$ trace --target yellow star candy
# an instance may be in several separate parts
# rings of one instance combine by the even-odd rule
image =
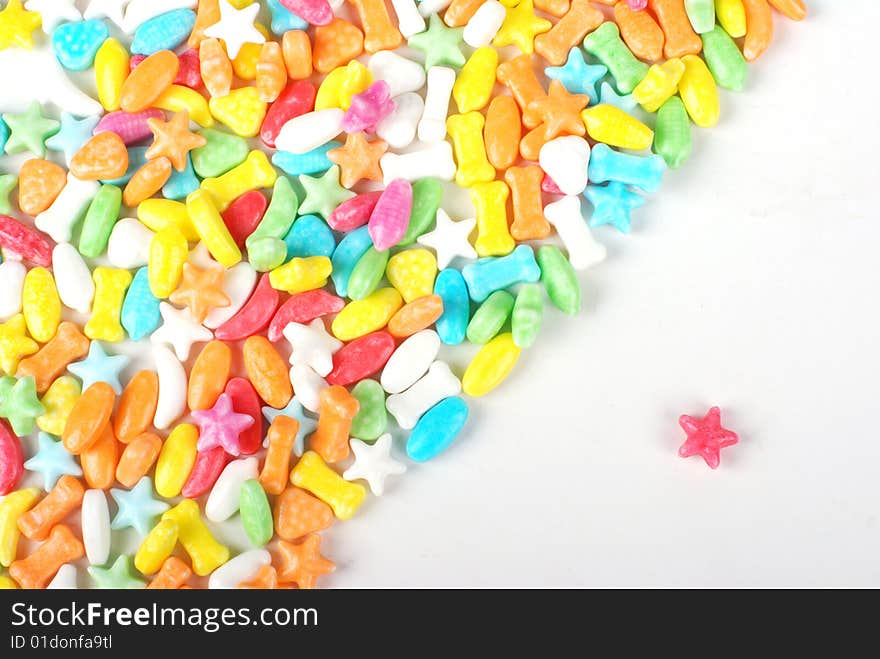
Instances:
[[[515,44],[524,54],[532,54],[534,50],[533,42],[536,35],[546,32],[552,27],[552,22],[535,16],[533,0],[521,0],[515,7],[506,9],[506,16],[502,25],[493,41],[493,46],[500,47]]]
[[[21,0],[9,0],[7,7],[0,12],[0,50],[15,47],[33,49],[33,42],[32,33],[42,25],[42,19],[40,13],[27,11],[23,8]]]
[[[25,334],[26,324],[24,316],[20,313],[14,316],[7,322],[0,325],[0,370],[10,375],[14,375],[18,367],[19,362],[22,357],[36,353],[39,345]]]

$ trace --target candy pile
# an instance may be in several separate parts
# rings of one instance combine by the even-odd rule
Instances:
[[[576,271],[604,260],[605,250],[589,229],[607,224],[627,233],[632,212],[659,188],[665,168],[681,166],[691,152],[691,125],[710,127],[719,119],[718,87],[742,90],[747,66],[769,45],[773,24],[771,5],[794,20],[806,14],[800,0],[448,0],[392,0],[393,14],[382,0],[107,0],[9,0],[0,14],[0,71],[27,70],[36,92],[5,84],[0,143],[6,154],[27,154],[17,171],[0,176],[0,320],[0,520],[0,587],[73,587],[87,579],[74,564],[85,556],[89,583],[98,587],[310,587],[334,565],[320,554],[320,531],[355,514],[369,489],[380,496],[387,477],[406,470],[391,454],[393,433],[403,435],[408,459],[427,462],[453,444],[469,417],[465,397],[480,397],[500,385],[538,333],[545,297],[566,314],[578,313],[581,297]],[[253,548],[232,556],[209,527],[236,515]],[[476,217],[454,221],[441,206],[453,180],[470,195]],[[481,346],[460,378],[439,355],[441,348],[466,342]],[[151,368],[130,373],[130,356],[109,348],[125,340],[149,346]],[[133,557],[116,550],[113,531],[130,528],[141,538]],[[36,451],[25,458],[20,439],[37,428]],[[42,488],[19,486],[26,470],[42,477]],[[593,207],[585,222],[580,195]]]

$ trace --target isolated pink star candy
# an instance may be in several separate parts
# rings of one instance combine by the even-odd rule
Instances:
[[[197,448],[199,452],[204,452],[220,446],[230,455],[237,456],[241,453],[239,438],[240,433],[255,422],[250,415],[237,413],[234,411],[231,398],[224,392],[218,398],[213,407],[207,410],[192,412],[192,417],[200,430]]]
[[[695,455],[701,455],[710,468],[715,469],[720,465],[720,449],[738,443],[738,434],[721,426],[720,410],[717,406],[711,408],[704,418],[698,418],[687,415],[681,415],[678,422],[688,437],[679,449],[679,455],[686,458]]]

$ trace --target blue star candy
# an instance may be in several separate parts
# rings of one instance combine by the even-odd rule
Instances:
[[[589,96],[591,105],[598,104],[598,97],[595,84],[607,74],[608,70],[604,65],[590,65],[586,63],[582,50],[578,47],[574,47],[570,51],[565,65],[560,67],[546,67],[545,72],[548,77],[560,81],[570,94],[585,94]]]
[[[304,30],[309,26],[307,22],[286,8],[277,0],[267,0],[267,4],[271,15],[271,29],[274,34],[281,35],[290,30]]]
[[[46,141],[46,147],[51,150],[64,152],[65,160],[69,163],[72,158],[91,137],[100,117],[96,116],[79,119],[64,111],[61,115],[61,130]]]
[[[98,341],[92,341],[90,346],[88,355],[86,359],[69,365],[68,370],[74,375],[81,379],[83,391],[96,382],[105,382],[111,386],[117,395],[121,393],[122,387],[119,378],[120,372],[128,365],[130,358],[125,355],[108,355]]]
[[[619,95],[608,82],[603,82],[600,87],[599,103],[612,105],[625,112],[631,114],[635,111],[637,104],[631,94],[627,95]]]
[[[625,185],[617,181],[611,181],[606,186],[588,185],[584,193],[586,197],[594,207],[594,211],[589,221],[589,226],[594,227],[609,224],[613,226],[623,233],[629,233],[631,225],[631,212],[645,204],[645,197],[631,190]]]
[[[118,510],[111,523],[111,529],[118,530],[130,527],[134,528],[141,536],[146,536],[152,528],[155,517],[169,509],[168,504],[153,497],[152,480],[147,476],[143,476],[130,491],[116,488],[111,488],[110,493],[117,505]]]
[[[51,490],[62,475],[69,475],[77,477],[82,476],[83,472],[75,460],[73,455],[68,452],[61,442],[44,432],[39,432],[38,437],[38,449],[34,456],[25,462],[24,466],[26,470],[41,473],[43,481],[43,488],[47,491]]]
[[[293,449],[296,455],[301,455],[304,451],[304,438],[314,432],[317,426],[317,420],[307,416],[301,403],[294,396],[284,409],[279,409],[266,406],[261,409],[264,417],[269,424],[273,422],[276,416],[283,415],[295,419],[299,422],[299,428]]]

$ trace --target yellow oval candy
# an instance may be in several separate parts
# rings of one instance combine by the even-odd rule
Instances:
[[[339,339],[343,341],[349,341],[385,327],[392,316],[399,310],[403,303],[400,293],[393,288],[386,287],[377,290],[363,299],[351,302],[343,308],[334,320],[331,327],[332,333]]]
[[[81,384],[73,375],[62,375],[55,380],[46,391],[41,401],[45,409],[44,413],[36,419],[37,426],[44,432],[58,436],[62,434],[68,418],[81,393]]]
[[[170,226],[175,226],[182,232],[187,241],[194,242],[199,240],[199,236],[190,220],[186,205],[180,202],[166,199],[152,198],[141,202],[137,208],[137,217],[140,222],[155,232],[160,231]]]
[[[511,371],[516,363],[522,349],[515,344],[511,333],[504,333],[495,337],[481,348],[468,366],[462,379],[462,390],[468,395],[476,397],[485,395],[501,384]]]
[[[693,55],[686,55],[682,60],[686,68],[678,84],[679,94],[690,117],[697,126],[707,128],[714,126],[718,121],[720,113],[720,107],[717,86],[706,64],[700,57]]]
[[[675,94],[678,88],[678,84],[685,70],[685,64],[678,58],[672,58],[660,65],[651,66],[647,75],[635,88],[632,93],[633,99],[637,102],[648,112],[655,113],[670,98]]]
[[[299,257],[292,258],[289,262],[276,268],[269,273],[270,283],[273,288],[293,294],[316,289],[324,286],[332,271],[332,264],[329,258],[324,256],[312,256],[303,258]]]
[[[24,281],[22,296],[22,310],[30,335],[38,342],[45,343],[52,339],[56,332],[61,319],[62,306],[53,275],[48,269],[41,267],[34,267],[27,274]]]
[[[589,135],[593,140],[617,147],[636,150],[649,148],[653,142],[653,131],[643,123],[617,107],[609,104],[602,104],[582,110],[581,115]]]
[[[99,100],[106,111],[110,112],[120,110],[120,94],[122,86],[130,72],[129,55],[125,47],[117,40],[111,37],[105,40],[96,53],[94,64],[96,85]]]
[[[240,262],[242,258],[241,252],[223,220],[210,192],[203,189],[198,189],[190,194],[186,200],[186,208],[192,225],[213,258],[228,269]]]
[[[175,427],[164,443],[156,464],[155,477],[155,485],[157,493],[162,497],[171,498],[179,495],[191,472],[197,456],[197,443],[199,434],[196,426],[189,423],[184,423]]]
[[[180,230],[173,224],[159,231],[153,236],[150,246],[148,266],[148,274],[151,291],[158,298],[167,298],[177,287],[181,279],[183,268],[188,256],[188,245],[186,239]]]
[[[190,119],[205,128],[213,126],[214,120],[206,100],[199,92],[181,85],[171,85],[153,104],[153,106],[171,112],[179,112],[185,110],[189,113]]]
[[[386,267],[386,276],[389,282],[401,295],[406,303],[432,293],[435,279],[438,271],[436,258],[432,252],[423,248],[416,248],[399,252],[390,258]]]

